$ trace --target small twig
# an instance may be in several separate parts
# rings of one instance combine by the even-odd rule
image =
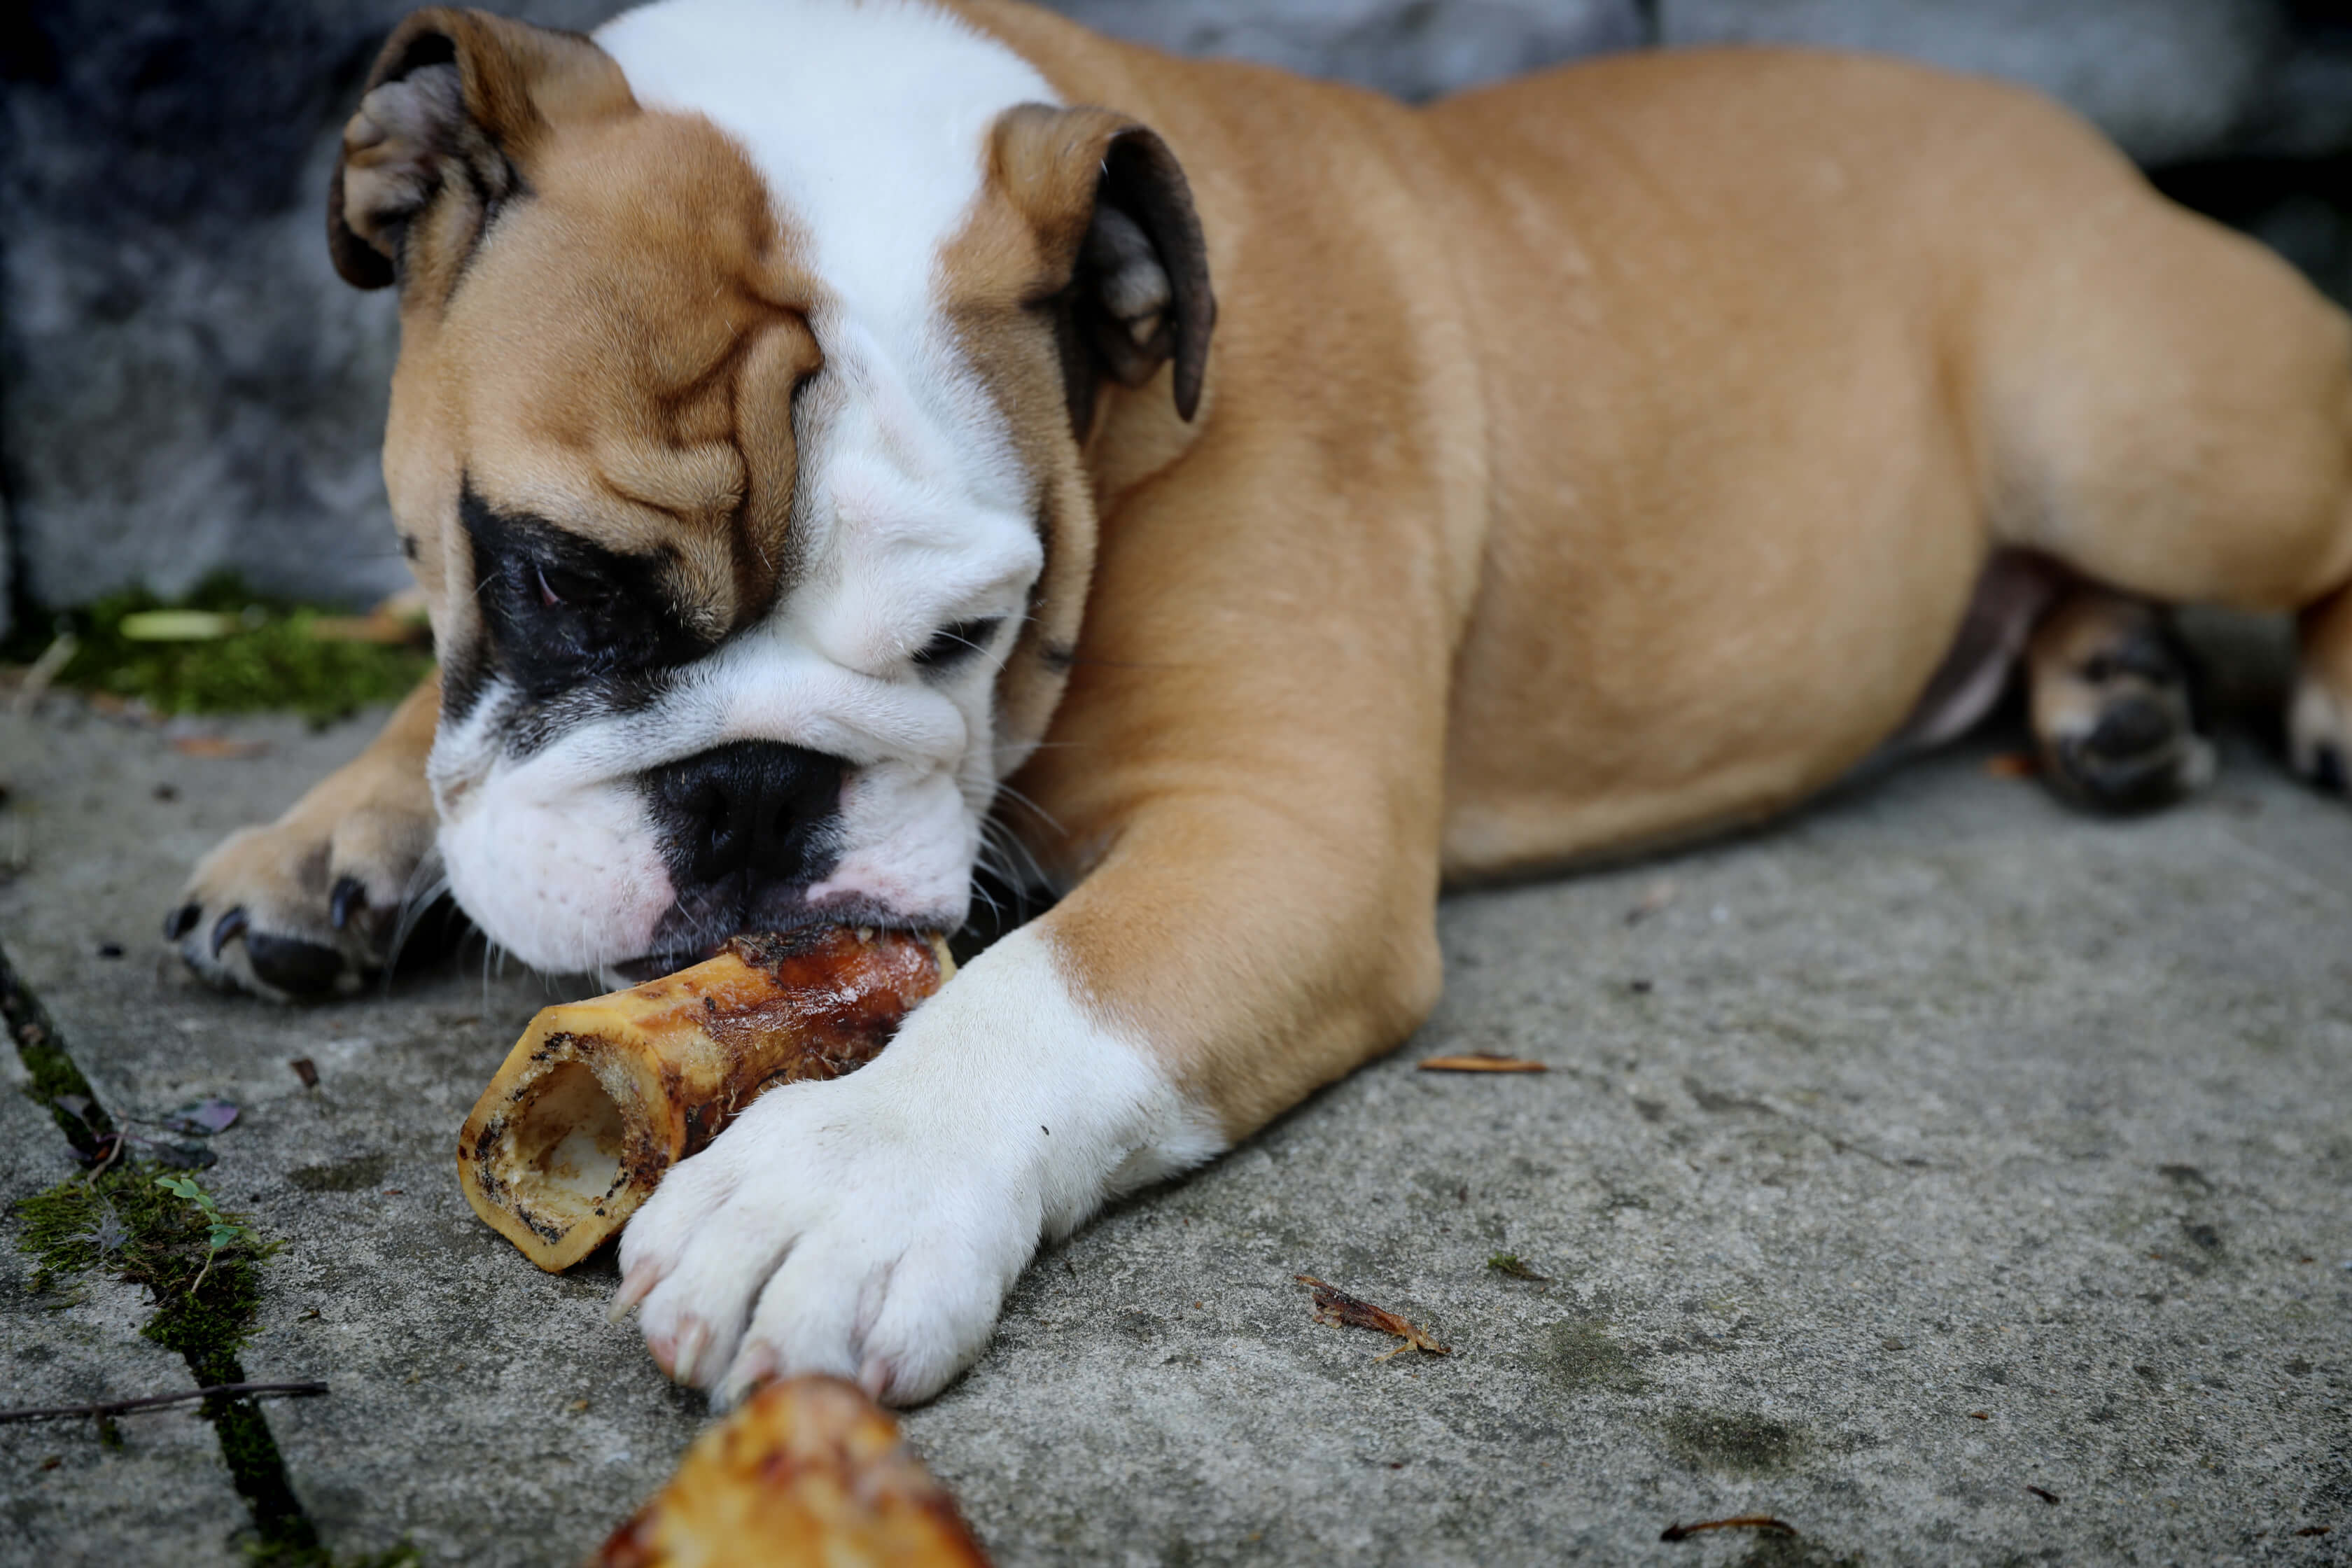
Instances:
[[[12,704],[13,712],[20,717],[31,714],[51,685],[79,650],[79,645],[77,637],[69,632],[60,632],[25,672]]]
[[[293,1396],[323,1395],[330,1390],[324,1382],[247,1383],[213,1385],[184,1392],[87,1405],[0,1411],[0,1424],[51,1418],[79,1417],[109,1418],[125,1413],[199,1400],[217,1395],[233,1396],[279,1394]]]
[[[1698,1532],[1734,1528],[1749,1528],[1792,1535],[1800,1533],[1794,1527],[1773,1517],[1762,1515],[1747,1515],[1698,1522],[1687,1525],[1672,1524],[1662,1532],[1660,1540],[1664,1542],[1678,1542]]]
[[[1508,1057],[1498,1053],[1478,1051],[1469,1053],[1434,1057],[1417,1063],[1418,1070],[1481,1073],[1543,1073],[1549,1069],[1543,1062]]]

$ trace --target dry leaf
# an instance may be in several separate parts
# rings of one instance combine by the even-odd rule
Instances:
[[[1404,1342],[1376,1359],[1384,1361],[1409,1349],[1440,1355],[1450,1354],[1449,1348],[1436,1342],[1426,1332],[1400,1317],[1312,1277],[1298,1275],[1293,1277],[1313,1292],[1315,1320],[1333,1326],[1355,1326],[1401,1337]]]
[[[1677,884],[1670,879],[1663,879],[1650,885],[1628,910],[1624,918],[1629,926],[1660,912],[1672,903],[1678,891]]]
[[[179,642],[220,640],[238,628],[237,617],[224,614],[194,609],[159,609],[126,615],[119,623],[118,632],[124,639],[136,642]]]
[[[269,742],[256,740],[242,740],[213,735],[189,735],[174,738],[171,742],[173,752],[191,757],[226,759],[248,759],[266,754],[269,749]]]
[[[226,1130],[236,1122],[241,1114],[240,1107],[230,1101],[215,1096],[183,1106],[161,1118],[159,1124],[173,1132],[207,1137]]]
[[[1505,1073],[1547,1072],[1548,1064],[1489,1052],[1474,1052],[1464,1054],[1430,1058],[1417,1064],[1419,1070],[1429,1071]]]

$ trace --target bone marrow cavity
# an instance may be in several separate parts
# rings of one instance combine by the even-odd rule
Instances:
[[[508,1189],[530,1194],[532,1205],[548,1220],[566,1227],[593,1217],[623,1184],[622,1156],[626,1134],[621,1108],[583,1062],[562,1062],[532,1085],[509,1113],[503,1130],[479,1155],[488,1171]]]

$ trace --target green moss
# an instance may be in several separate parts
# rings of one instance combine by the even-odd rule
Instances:
[[[1811,1445],[1802,1427],[1748,1413],[1685,1409],[1668,1416],[1663,1426],[1668,1447],[1677,1459],[1695,1468],[1746,1476],[1769,1475],[1789,1468],[1802,1458]]]
[[[259,1305],[259,1267],[279,1245],[263,1242],[238,1215],[219,1213],[207,1197],[194,1202],[160,1185],[155,1165],[140,1162],[118,1163],[92,1176],[72,1178],[17,1203],[18,1247],[37,1260],[36,1289],[50,1289],[61,1278],[101,1271],[146,1289],[155,1309],[141,1333],[182,1356],[201,1385],[247,1382],[237,1353],[255,1329]],[[249,1505],[264,1549],[314,1556],[283,1556],[278,1561],[320,1563],[315,1530],[295,1498],[265,1418],[253,1400],[214,1396],[205,1401],[203,1414],[212,1422],[234,1485]]]
[[[76,1177],[18,1202],[19,1247],[37,1260],[37,1289],[49,1289],[60,1277],[100,1270],[147,1289],[157,1309],[142,1331],[147,1338],[183,1355],[205,1383],[238,1381],[227,1371],[252,1329],[260,1302],[257,1268],[278,1247],[261,1242],[232,1215],[240,1233],[215,1250],[210,1246],[214,1224],[202,1208],[158,1186],[154,1166],[143,1162],[118,1164],[92,1178]]]
[[[42,622],[33,616],[0,650],[0,661],[29,663],[58,632],[70,632],[80,645],[57,679],[64,687],[142,700],[160,713],[213,713],[289,709],[322,721],[367,704],[397,700],[431,669],[431,657],[418,648],[319,638],[312,631],[325,611],[251,593],[234,576],[219,575],[207,580],[184,599],[168,603],[142,590],[119,594]],[[126,616],[162,608],[202,609],[234,618],[229,635],[204,640],[168,642],[135,641],[121,635]]]
[[[18,1247],[37,1260],[36,1290],[50,1290],[64,1279],[100,1271],[144,1288],[155,1307],[142,1334],[181,1355],[201,1386],[248,1382],[236,1356],[258,1321],[260,1267],[280,1245],[263,1241],[240,1215],[223,1213],[191,1176],[174,1174],[164,1186],[153,1163],[116,1160],[93,1174],[68,1180],[15,1204]],[[201,1412],[213,1426],[233,1484],[246,1502],[256,1529],[255,1559],[295,1568],[409,1568],[422,1560],[405,1542],[387,1552],[339,1562],[325,1552],[292,1488],[265,1416],[254,1399],[213,1395],[205,1400]],[[89,1161],[112,1151],[113,1123],[65,1050],[53,1024],[0,953],[0,1017],[31,1074],[28,1093],[50,1108],[63,1131]],[[119,1422],[103,1416],[96,1424],[102,1446],[121,1447]]]

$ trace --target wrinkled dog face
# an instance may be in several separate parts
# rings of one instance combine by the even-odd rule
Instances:
[[[338,264],[357,282],[401,284],[404,333],[385,460],[394,510],[436,607],[445,695],[431,768],[451,889],[492,938],[534,966],[560,970],[662,967],[732,932],[828,919],[945,930],[962,921],[982,822],[1000,779],[1034,746],[1068,658],[1093,530],[1074,428],[1090,416],[1097,374],[1145,380],[1173,351],[1171,286],[1145,223],[1098,205],[1102,170],[1139,132],[1097,112],[1026,109],[1052,94],[1018,56],[924,7],[673,0],[613,22],[594,43],[473,16],[424,13],[395,36],[350,132],[336,193]]]

